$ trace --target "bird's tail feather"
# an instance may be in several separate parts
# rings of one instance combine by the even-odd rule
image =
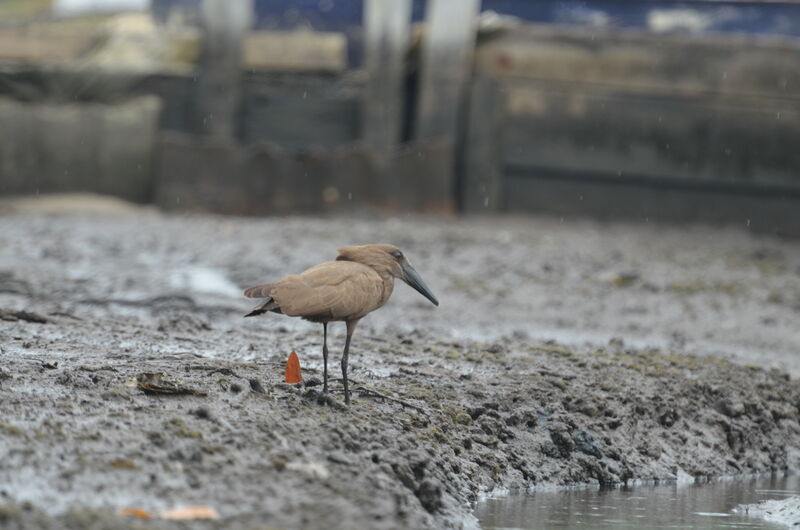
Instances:
[[[279,310],[279,304],[270,298],[264,301],[265,302],[251,310],[248,314],[244,315],[246,317],[256,316],[271,311]]]

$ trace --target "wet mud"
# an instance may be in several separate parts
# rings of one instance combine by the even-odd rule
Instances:
[[[143,213],[51,215],[33,211],[0,216],[0,526],[11,528],[173,528],[185,523],[117,515],[120,508],[139,508],[151,516],[181,506],[209,506],[221,519],[195,523],[207,528],[373,528],[476,527],[469,503],[490,492],[516,488],[698,478],[793,469],[800,465],[800,385],[789,375],[797,373],[795,321],[800,313],[800,295],[793,283],[800,268],[800,245],[736,230],[675,228],[530,219],[455,221],[384,219],[282,219],[256,220]],[[344,408],[337,353],[343,342],[343,325],[331,331],[331,394],[321,395],[321,326],[274,315],[244,320],[251,303],[239,290],[333,257],[340,244],[389,241],[400,246],[443,303],[438,309],[402,285],[387,306],[364,320],[356,331],[350,358],[354,406]],[[305,383],[283,384],[285,358],[294,349],[300,356]]]
[[[796,528],[800,525],[800,496],[792,496],[787,498],[781,499],[763,501],[755,504],[746,505],[742,505],[736,508],[736,513],[743,516],[759,519],[785,527]]]

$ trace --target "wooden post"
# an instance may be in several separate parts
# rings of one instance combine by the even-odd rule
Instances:
[[[386,163],[397,148],[400,142],[403,117],[403,104],[404,60],[409,42],[412,0],[365,0],[364,7],[365,47],[365,67],[368,77],[363,103],[362,122],[362,134],[365,145],[372,150],[381,163]]]
[[[469,90],[467,123],[463,142],[460,147],[461,183],[460,197],[462,210],[472,213],[488,212],[496,212],[503,208],[502,134],[506,100],[501,83],[497,79],[482,75],[475,75]]]
[[[201,12],[202,16],[204,35],[200,71],[197,83],[195,122],[195,131],[200,134],[224,138],[231,138],[235,136],[236,130],[235,120],[241,101],[241,81],[242,47],[244,36],[251,26],[253,14],[253,0],[203,0]]]
[[[448,137],[454,142],[458,136],[459,114],[462,107],[465,85],[471,74],[477,27],[477,19],[480,9],[480,0],[428,0],[425,15],[425,34],[422,46],[421,76],[419,90],[415,137],[420,140],[443,136]]]

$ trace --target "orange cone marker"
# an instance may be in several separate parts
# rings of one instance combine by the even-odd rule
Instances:
[[[287,361],[285,373],[285,382],[292,384],[301,382],[302,380],[299,358],[294,349],[289,356]]]

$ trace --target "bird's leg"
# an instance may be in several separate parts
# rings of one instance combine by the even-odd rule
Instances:
[[[327,336],[327,322],[324,322],[323,325],[323,352],[322,350],[324,366],[323,385],[323,393],[328,393],[328,384],[327,363],[328,359]]]
[[[346,340],[341,362],[345,397],[345,402],[347,406],[350,406],[350,397],[347,374],[348,361],[349,349],[352,335],[358,320],[346,322],[347,328],[347,333]]]
[[[348,361],[349,347],[351,338],[351,334],[348,329],[344,350],[342,356],[341,363],[343,378],[343,382],[345,397],[346,406],[350,406],[350,397],[348,385],[347,371]]]

